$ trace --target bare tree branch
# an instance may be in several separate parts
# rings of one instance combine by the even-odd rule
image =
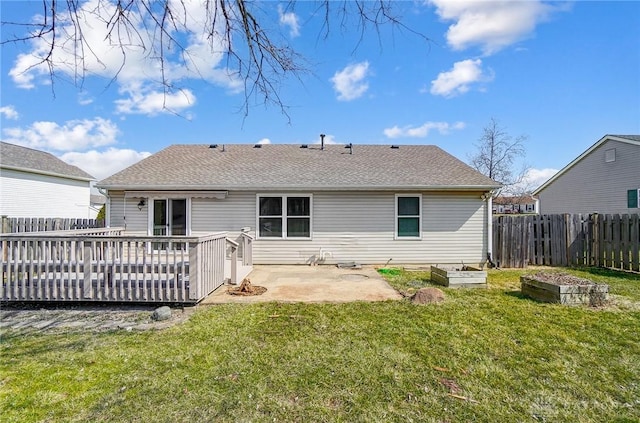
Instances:
[[[505,186],[494,195],[504,192],[514,195],[519,195],[515,191],[519,191],[529,168],[525,165],[519,170],[514,169],[516,160],[525,157],[526,151],[524,144],[527,138],[526,136],[522,135],[515,138],[508,134],[505,129],[501,127],[496,119],[491,118],[490,122],[483,130],[483,134],[475,145],[478,150],[475,154],[470,157],[470,164],[478,171],[500,183]]]
[[[135,51],[143,52],[149,60],[157,62],[159,71],[159,82],[163,87],[165,96],[176,90],[176,81],[169,64],[176,54],[182,57],[182,64],[202,76],[203,69],[197,69],[196,61],[184,43],[185,34],[192,30],[188,25],[191,4],[183,0],[97,0],[93,9],[88,8],[88,3],[77,0],[42,0],[43,13],[36,22],[2,22],[3,34],[10,33],[3,28],[28,29],[27,35],[13,35],[2,39],[0,43],[33,42],[43,43],[47,47],[38,49],[38,58],[26,68],[25,73],[45,65],[51,79],[72,69],[74,83],[81,88],[88,75],[96,72],[91,67],[91,60],[103,67],[105,72],[110,70],[101,52],[99,42],[119,50],[122,60],[109,76],[110,84],[119,79],[127,64],[128,56]],[[229,76],[241,81],[244,92],[244,115],[248,115],[250,106],[257,102],[278,107],[287,116],[287,107],[280,95],[280,86],[289,77],[300,79],[302,75],[311,71],[304,57],[291,48],[281,29],[270,29],[268,22],[269,14],[262,10],[264,3],[250,0],[201,0],[198,14],[206,22],[201,34],[190,34],[207,40],[210,54],[224,57]],[[395,11],[394,2],[390,0],[365,1],[361,0],[349,0],[337,1],[317,1],[316,16],[323,20],[322,32],[325,38],[329,35],[331,21],[338,20],[343,31],[352,30],[349,19],[356,19],[359,36],[358,47],[371,27],[379,35],[381,26],[386,25],[415,34],[428,42],[427,37],[405,25]],[[96,41],[91,36],[90,20],[102,22],[107,34],[104,40]],[[59,51],[64,51],[73,63],[61,62]],[[298,1],[290,0],[285,9],[293,11]]]

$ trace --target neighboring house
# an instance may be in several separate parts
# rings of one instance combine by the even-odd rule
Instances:
[[[545,214],[572,213],[588,213],[617,214],[640,213],[640,135],[606,135],[533,192],[540,199],[540,213]]]
[[[538,199],[531,195],[524,195],[520,196],[499,196],[493,199],[492,210],[494,214],[534,214],[538,213],[539,205]]]
[[[25,217],[34,218],[94,218],[97,213],[90,206],[90,182],[96,179],[77,167],[68,164],[49,153],[3,142],[0,142],[0,215],[15,218]]]
[[[255,237],[252,260],[257,264],[286,264],[355,262],[364,263],[481,263],[485,261],[490,243],[490,191],[500,186],[436,146],[328,145],[271,145],[173,145],[98,183],[97,187],[108,190],[107,220],[111,226],[125,226],[128,234],[160,235],[165,234],[179,235],[226,231],[234,238],[244,231]]]
[[[91,194],[90,197],[90,206],[93,213],[97,216],[102,207],[106,205],[106,198],[104,195],[100,194]]]

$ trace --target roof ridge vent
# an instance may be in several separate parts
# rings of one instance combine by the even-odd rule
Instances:
[[[391,147],[389,148],[394,149],[398,149],[401,147],[398,145],[391,145]]]
[[[214,149],[218,147],[218,145],[216,144],[210,144],[209,147],[210,149]]]
[[[304,144],[300,145],[300,148],[305,149],[309,148],[308,147],[308,145],[307,144]]]
[[[262,148],[262,144],[256,144],[252,147],[255,148]]]

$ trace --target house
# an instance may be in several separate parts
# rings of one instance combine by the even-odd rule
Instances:
[[[0,142],[0,215],[15,218],[95,218],[97,211],[91,208],[90,197],[90,182],[96,179],[77,167],[68,164],[49,153],[28,148],[4,142]]]
[[[520,196],[499,196],[494,198],[492,204],[493,214],[534,214],[538,213],[539,205],[538,199],[531,195],[522,195]]]
[[[490,249],[491,191],[501,186],[436,146],[330,145],[215,145],[173,145],[98,183],[107,193],[107,223],[112,226],[124,226],[129,234],[156,235],[193,235],[224,230],[232,239],[244,231],[253,237],[253,262],[257,264],[298,264],[356,262],[365,264],[386,263],[483,263]]]
[[[640,135],[606,135],[598,141],[533,192],[540,199],[540,214],[578,213],[624,214],[640,212]]]

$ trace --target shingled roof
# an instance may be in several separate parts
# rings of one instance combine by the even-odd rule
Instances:
[[[377,189],[491,189],[500,185],[486,177],[436,146],[410,146],[354,145],[352,149],[341,145],[327,145],[322,151],[319,145],[302,146],[298,145],[269,144],[259,146],[231,144],[226,146],[192,145],[173,145],[98,183],[98,187],[110,189],[145,190],[350,190]]]
[[[74,179],[90,181],[95,179],[94,177],[77,167],[67,163],[49,153],[20,146],[4,142],[0,142],[0,167],[10,169],[64,177]]]

